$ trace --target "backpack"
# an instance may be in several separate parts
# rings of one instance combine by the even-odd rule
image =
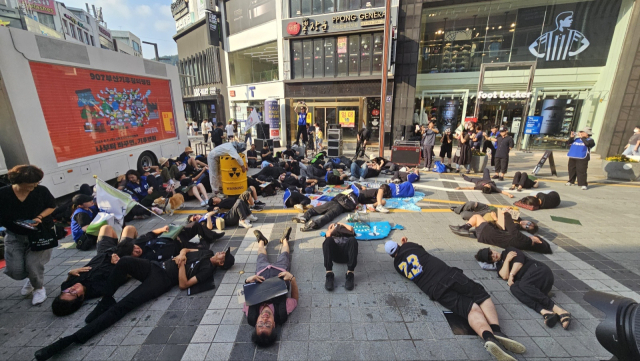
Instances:
[[[169,238],[154,238],[146,243],[144,246],[144,250],[142,258],[147,259],[151,261],[156,261],[161,262],[172,258],[177,252],[176,241]]]
[[[321,152],[317,154],[308,162],[313,165],[320,164],[324,164],[324,160],[325,154],[324,152]]]
[[[356,209],[358,203],[357,196],[352,192],[353,193],[345,194],[339,194],[333,199],[337,202],[346,210],[350,212]]]

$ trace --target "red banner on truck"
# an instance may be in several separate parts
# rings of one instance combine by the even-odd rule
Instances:
[[[57,162],[63,162],[177,137],[170,82],[166,80],[66,66],[34,62],[30,62],[32,72]]]

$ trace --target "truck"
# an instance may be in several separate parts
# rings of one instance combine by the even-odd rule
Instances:
[[[42,183],[57,198],[77,191],[83,183],[94,184],[94,174],[105,181],[115,178],[131,169],[141,170],[156,164],[160,157],[173,158],[180,154],[188,144],[188,139],[178,71],[175,66],[86,45],[68,42],[13,28],[0,27],[0,140],[7,169],[24,163],[39,166],[45,173]]]

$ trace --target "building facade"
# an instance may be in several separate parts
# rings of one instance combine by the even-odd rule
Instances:
[[[141,39],[129,31],[111,30],[111,34],[114,44],[115,50],[120,52],[138,57],[143,57],[141,43]]]
[[[628,112],[637,102],[631,94],[637,91],[632,79],[632,70],[638,43],[631,41],[633,25],[638,26],[637,16],[638,10],[634,0],[568,0],[559,2],[554,0],[526,1],[517,0],[485,1],[460,0],[455,2],[439,1],[421,1],[414,3],[402,3],[399,20],[393,120],[393,138],[400,139],[408,126],[417,123],[424,124],[432,118],[440,128],[455,128],[466,119],[480,123],[486,128],[493,124],[508,127],[521,149],[564,149],[571,133],[586,127],[592,127],[597,146],[595,152],[606,155],[618,152],[632,132],[635,125]],[[542,123],[539,135],[524,135],[528,116],[541,116]],[[626,108],[620,109],[624,101]]]
[[[66,40],[71,42],[80,43],[91,46],[100,47],[100,32],[95,18],[88,12],[79,8],[67,7],[64,3],[56,2],[58,16],[54,17],[54,22],[56,30],[63,33]]]
[[[13,27],[23,29],[25,25],[23,23],[17,4],[17,0],[0,0],[0,26]]]

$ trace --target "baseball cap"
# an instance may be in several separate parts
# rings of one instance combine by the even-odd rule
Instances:
[[[75,205],[81,205],[87,202],[90,202],[94,200],[92,196],[84,194],[76,194],[72,199],[72,203]]]
[[[231,253],[230,248],[227,248],[225,255],[225,259],[224,264],[222,267],[222,269],[227,270],[232,267],[235,263],[235,258]]]
[[[589,135],[592,135],[592,128],[590,127],[586,127],[579,131],[582,132],[583,132]]]
[[[385,251],[388,255],[392,256],[396,253],[398,248],[398,244],[396,242],[392,241],[387,241],[385,244]]]
[[[500,132],[508,132],[508,129],[505,127],[501,127],[500,130]]]

